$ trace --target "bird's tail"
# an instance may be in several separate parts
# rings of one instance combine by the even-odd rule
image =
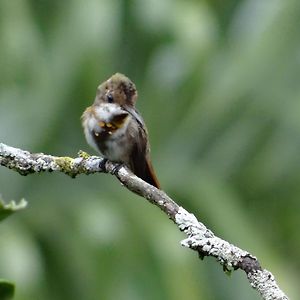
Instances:
[[[154,171],[154,169],[150,160],[143,158],[145,159],[135,160],[134,166],[131,166],[133,173],[148,183],[154,186],[159,189],[160,189],[160,184]]]
[[[160,189],[160,184],[158,180],[151,162],[150,161],[146,161],[145,171],[142,178],[144,180],[150,184],[154,186],[159,189]]]

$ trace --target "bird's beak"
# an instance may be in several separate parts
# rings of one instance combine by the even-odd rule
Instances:
[[[128,116],[128,113],[127,112],[123,112],[125,113],[118,114],[113,117],[111,121],[112,124],[117,128],[121,128],[124,124],[124,123]]]

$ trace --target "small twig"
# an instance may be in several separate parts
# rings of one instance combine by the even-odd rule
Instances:
[[[288,298],[278,286],[273,275],[267,269],[262,269],[256,257],[245,251],[217,237],[203,224],[198,221],[194,215],[188,212],[176,203],[164,192],[150,185],[139,178],[123,166],[118,169],[118,164],[110,162],[103,158],[88,155],[82,151],[77,158],[51,156],[40,153],[35,154],[8,146],[0,143],[0,164],[24,175],[46,171],[50,172],[55,171],[61,172],[73,177],[80,174],[89,174],[99,172],[109,173],[116,176],[123,185],[133,192],[143,197],[166,213],[171,220],[178,226],[180,230],[186,233],[187,238],[180,242],[182,245],[198,252],[200,257],[211,256],[215,257],[223,267],[225,271],[229,271],[239,269],[243,270],[246,274],[251,286],[259,292],[263,299],[268,300],[288,300]]]

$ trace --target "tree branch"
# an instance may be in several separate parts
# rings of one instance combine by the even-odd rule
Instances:
[[[90,174],[98,172],[109,173],[117,177],[121,183],[131,191],[143,197],[153,204],[159,207],[188,237],[180,242],[184,246],[197,251],[200,257],[211,256],[215,257],[220,263],[225,271],[240,269],[246,273],[250,285],[259,292],[262,298],[266,300],[288,300],[288,298],[278,286],[273,275],[267,269],[262,269],[256,257],[245,251],[217,237],[203,224],[198,221],[195,216],[187,211],[176,203],[163,191],[155,188],[136,176],[125,167],[102,158],[89,155],[81,151],[77,158],[51,156],[40,153],[35,154],[0,143],[0,164],[13,170],[23,175],[42,172],[46,171],[50,172],[55,171],[64,173],[74,178],[78,174]]]

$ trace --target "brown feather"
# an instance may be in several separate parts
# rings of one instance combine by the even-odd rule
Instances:
[[[152,161],[146,160],[146,166],[144,175],[145,179],[144,179],[145,181],[159,189],[160,189],[160,184],[154,171],[154,169],[151,162]]]
[[[160,185],[156,175],[155,174],[150,158],[150,151],[149,147],[147,131],[145,125],[141,126],[138,124],[139,131],[137,140],[136,140],[131,152],[129,164],[129,168],[133,171],[133,173],[142,179],[155,187],[160,188]]]

